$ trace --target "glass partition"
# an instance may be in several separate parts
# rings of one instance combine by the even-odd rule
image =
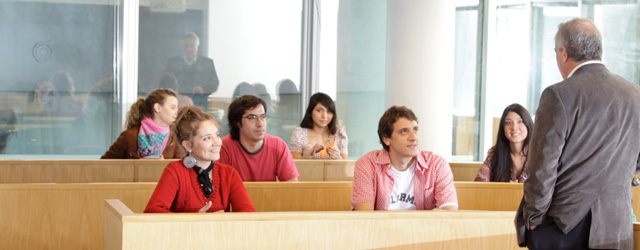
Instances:
[[[350,159],[357,159],[369,151],[381,148],[377,133],[378,122],[384,111],[384,102],[386,55],[386,32],[387,0],[370,0],[366,1],[350,0],[329,0],[320,2],[320,54],[319,91],[329,94],[335,100],[339,127],[345,127],[349,138],[348,150]]]
[[[473,160],[475,155],[477,155],[478,139],[480,120],[480,108],[479,104],[481,96],[480,91],[481,74],[482,44],[481,7],[478,1],[458,1],[456,11],[455,48],[454,83],[453,132],[452,155],[454,160]]]
[[[268,133],[279,136],[288,142],[292,132],[300,121],[300,91],[301,31],[302,1],[277,0],[202,1],[182,1],[182,4],[160,6],[141,2],[140,8],[139,88],[141,97],[157,87],[173,88],[184,98],[214,115],[220,121],[222,135],[229,133],[226,115],[228,104],[243,95],[256,95],[267,102],[267,113],[271,118],[267,128]],[[166,82],[167,73],[175,77],[175,81]]]
[[[119,133],[120,124],[118,108],[118,102],[114,97],[115,84],[113,80],[115,34],[114,30],[116,7],[113,1],[0,1],[0,28],[3,32],[4,39],[0,39],[0,52],[3,56],[3,65],[0,69],[0,151],[4,158],[28,158],[32,155],[79,155],[98,155],[103,153]]]
[[[506,106],[512,103],[518,103],[526,107],[533,116],[535,114],[541,93],[545,88],[562,80],[556,64],[554,48],[555,35],[559,24],[577,17],[585,18],[594,22],[603,36],[603,62],[610,71],[636,83],[640,83],[640,76],[638,45],[638,2],[625,0],[611,1],[595,0],[571,1],[524,1],[517,4],[507,1],[490,1],[490,5],[496,15],[487,17],[495,21],[495,26],[486,27],[492,30],[488,39],[489,46],[487,80],[486,104],[490,108],[486,114],[488,120],[492,120],[493,134],[485,137],[495,139],[501,113]],[[476,160],[483,160],[482,156]]]
[[[266,100],[270,117],[268,132],[288,142],[292,132],[303,117],[301,90],[313,89],[327,93],[335,100],[340,127],[346,127],[350,139],[349,153],[351,160],[380,147],[377,136],[377,122],[384,109],[387,32],[387,0],[267,0],[238,0],[148,1],[126,2],[122,0],[32,1],[0,0],[0,27],[5,35],[0,47],[4,60],[0,72],[0,158],[95,158],[104,153],[122,130],[122,95],[131,96],[136,88],[140,97],[161,86],[172,88],[219,119],[223,134],[227,134],[226,114],[229,103],[241,95],[254,94]],[[604,49],[603,61],[610,71],[636,83],[640,82],[638,0],[586,0],[552,1],[456,0],[456,28],[453,124],[452,152],[455,160],[482,160],[493,142],[502,110],[511,103],[520,103],[534,115],[543,89],[562,80],[556,66],[553,41],[558,24],[578,16],[593,20],[602,33]],[[319,36],[314,72],[318,82],[314,86],[302,81],[302,39],[310,32]],[[121,47],[131,48],[138,65],[137,88],[122,84]],[[131,28],[137,33],[138,47],[122,43],[121,28]],[[137,23],[126,22],[121,9],[138,10]],[[319,22],[318,30],[306,30],[302,22],[308,15]],[[184,41],[185,34],[197,35],[197,41]],[[165,73],[171,73],[176,81],[162,81],[168,78]],[[304,4],[313,4],[313,10],[308,14]],[[198,56],[196,61],[185,58],[188,53]]]

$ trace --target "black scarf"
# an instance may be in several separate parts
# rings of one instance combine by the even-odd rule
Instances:
[[[214,162],[212,161],[210,165],[207,169],[203,169],[196,165],[193,168],[196,172],[198,176],[198,181],[200,184],[206,197],[208,198],[212,195],[214,188],[212,185],[211,177],[210,179],[209,174],[213,170],[214,166]]]

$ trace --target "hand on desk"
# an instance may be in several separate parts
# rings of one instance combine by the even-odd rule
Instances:
[[[210,201],[208,201],[205,205],[205,206],[200,209],[199,212],[200,213],[206,213],[208,209],[212,206],[212,202]]]
[[[212,206],[212,202],[210,201],[208,201],[205,205],[205,206],[200,209],[199,212],[200,213],[206,213],[208,209]],[[223,213],[226,211],[222,210],[218,210],[218,211],[213,212],[215,213]]]

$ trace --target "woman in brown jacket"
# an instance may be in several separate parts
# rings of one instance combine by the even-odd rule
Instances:
[[[146,98],[140,98],[137,102],[133,104],[127,115],[126,129],[100,159],[136,159],[140,158],[149,159],[178,159],[183,158],[186,154],[182,148],[178,146],[175,135],[170,132],[177,115],[178,106],[175,92],[169,89],[156,89],[150,93]]]

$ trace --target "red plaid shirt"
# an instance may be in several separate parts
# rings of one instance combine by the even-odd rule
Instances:
[[[419,151],[416,157],[415,179],[414,191],[416,210],[429,210],[449,205],[458,205],[456,190],[453,181],[453,175],[449,165],[445,159],[431,152],[425,151]],[[352,209],[358,204],[364,202],[374,204],[375,210],[387,210],[389,203],[394,181],[392,177],[388,172],[391,167],[390,157],[388,151],[384,150],[375,150],[358,159],[355,166],[355,171],[353,181],[353,190],[351,200]]]

